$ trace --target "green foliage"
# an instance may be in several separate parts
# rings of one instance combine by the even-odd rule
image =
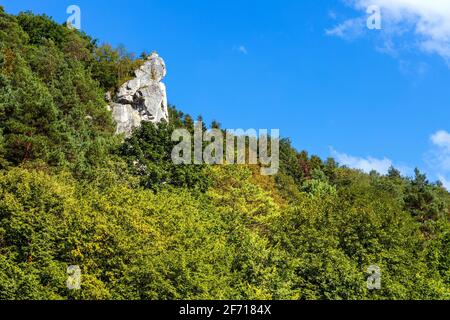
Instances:
[[[135,60],[132,54],[127,54],[123,48],[114,49],[110,45],[106,44],[94,49],[94,60],[92,63],[92,75],[99,83],[102,88],[107,91],[114,91],[125,82],[134,77],[134,70],[138,69],[143,63],[142,59]]]
[[[3,148],[7,163],[18,165],[33,162],[43,162],[49,165],[69,168],[80,174],[89,171],[95,166],[103,162],[109,151],[109,147],[115,145],[114,126],[110,113],[106,109],[102,91],[92,77],[90,69],[85,66],[90,59],[90,42],[87,37],[54,22],[45,16],[35,16],[30,13],[23,13],[16,18],[0,13],[0,23],[3,27],[0,36],[0,83],[0,129],[3,134]]]
[[[446,214],[445,207],[446,209],[445,203],[439,199],[436,191],[436,187],[431,185],[427,180],[425,175],[420,173],[419,169],[415,169],[415,178],[409,184],[406,191],[405,200],[405,208],[415,217],[424,222],[431,219],[435,219],[442,215]]]
[[[106,91],[112,90],[128,79],[143,60],[135,59],[121,48],[114,49],[107,45],[99,46],[87,36],[57,24],[47,17],[24,13],[16,17],[6,14],[0,6],[0,299],[450,299],[450,195],[439,183],[433,184],[417,170],[414,179],[405,178],[393,167],[385,177],[376,173],[367,174],[339,166],[333,159],[322,161],[319,157],[295,150],[287,138],[280,143],[280,173],[275,177],[260,176],[259,166],[232,165],[224,166],[175,166],[171,160],[171,151],[177,143],[170,140],[174,128],[194,129],[194,119],[173,107],[169,108],[170,124],[144,124],[123,142],[113,135],[115,128],[103,97]],[[81,291],[66,288],[67,269],[71,265],[79,265],[82,271]],[[380,266],[382,274],[381,290],[367,290],[367,268],[372,265]],[[221,128],[216,120],[211,127]]]
[[[150,123],[145,123],[138,129],[134,133],[132,137],[126,140],[119,150],[119,155],[124,158],[132,169],[133,174],[141,177],[141,184],[145,187],[153,190],[157,190],[164,186],[186,187],[202,191],[207,190],[209,178],[206,174],[206,167],[202,165],[197,166],[189,165],[175,165],[171,158],[173,148],[180,142],[173,142],[171,139],[174,126],[164,122],[157,125]]]
[[[292,147],[289,139],[281,139],[280,142],[280,173],[285,174],[289,176],[293,179],[296,184],[300,184],[302,181],[304,176],[300,162],[298,160],[298,156],[296,150]]]

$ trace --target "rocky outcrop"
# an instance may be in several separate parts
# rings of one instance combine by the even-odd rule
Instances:
[[[158,123],[164,120],[168,122],[169,119],[167,98],[165,85],[161,82],[166,74],[166,67],[163,59],[156,53],[152,53],[144,64],[139,69],[135,71],[135,78],[127,82],[120,87],[113,100],[110,95],[105,98],[110,100],[110,107],[113,117],[117,124],[117,134],[125,133],[126,137],[132,134],[133,129],[140,126],[142,122],[147,122]]]

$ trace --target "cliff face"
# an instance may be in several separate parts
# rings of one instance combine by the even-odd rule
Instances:
[[[110,100],[110,107],[113,117],[117,124],[117,134],[125,133],[126,137],[132,134],[133,129],[140,126],[142,122],[160,123],[162,120],[169,121],[167,97],[165,84],[162,81],[166,74],[166,68],[164,60],[156,53],[152,53],[144,64],[139,69],[135,71],[135,78],[127,82],[120,87],[113,101]]]

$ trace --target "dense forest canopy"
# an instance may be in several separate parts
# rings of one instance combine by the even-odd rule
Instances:
[[[170,122],[157,125],[145,124],[128,139],[114,135],[115,126],[103,95],[125,82],[142,62],[120,48],[102,45],[87,35],[58,24],[48,17],[25,12],[13,17],[0,8],[0,299],[450,299],[450,194],[438,183],[430,183],[418,169],[412,178],[404,177],[393,167],[385,177],[374,172],[369,174],[343,167],[330,158],[326,160],[295,150],[287,138],[280,143],[281,171],[274,177],[261,176],[258,166],[235,165],[223,166],[174,166],[169,156],[172,149],[171,132],[176,128],[193,129],[193,118],[171,107]],[[67,269],[71,265],[78,265],[82,272],[82,290],[69,290],[66,285]],[[368,267],[374,265],[381,269],[381,290],[369,290],[366,283]],[[215,121],[211,127],[221,127]]]

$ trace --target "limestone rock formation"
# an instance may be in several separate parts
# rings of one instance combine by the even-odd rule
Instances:
[[[129,81],[120,87],[114,99],[110,103],[110,107],[113,117],[117,124],[117,134],[125,133],[126,137],[132,134],[133,129],[140,126],[142,122],[149,122],[158,123],[164,120],[169,121],[167,97],[165,84],[161,82],[166,74],[166,67],[163,59],[156,53],[152,53],[144,64],[139,69],[135,71],[135,78]],[[106,99],[112,100],[110,95]]]

